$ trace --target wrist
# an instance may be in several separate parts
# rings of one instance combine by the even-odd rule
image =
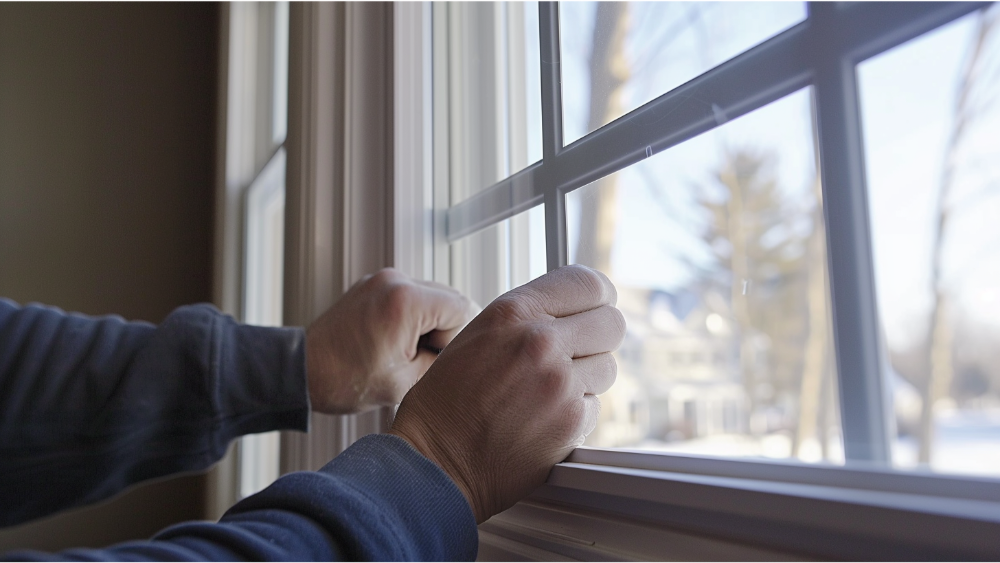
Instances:
[[[472,511],[477,523],[485,521],[482,509],[476,501],[472,491],[463,478],[461,473],[453,465],[447,461],[447,457],[443,455],[419,434],[407,432],[394,426],[387,432],[405,441],[424,457],[439,467],[451,480],[461,492]]]

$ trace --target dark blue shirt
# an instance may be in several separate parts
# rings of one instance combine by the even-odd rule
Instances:
[[[302,329],[242,326],[207,304],[178,308],[159,326],[112,317],[92,318],[35,305],[21,307],[0,298],[0,526],[8,526],[107,498],[137,482],[178,472],[205,469],[223,456],[230,440],[243,434],[282,429],[307,430],[309,413]],[[447,475],[403,440],[389,435],[372,435],[361,440],[317,472],[293,473],[232,507],[218,523],[190,522],[167,528],[148,541],[130,542],[98,550],[82,549],[53,554],[21,551],[2,555],[10,559],[317,560],[474,560],[478,546],[474,517],[464,497]]]

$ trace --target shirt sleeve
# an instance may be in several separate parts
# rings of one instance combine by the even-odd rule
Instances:
[[[94,318],[37,305],[20,306],[0,298],[0,527],[16,524],[59,511],[105,499],[138,482],[179,472],[203,470],[222,457],[230,440],[243,434],[282,429],[307,430],[309,409],[304,361],[304,337],[302,329],[254,327],[240,324],[208,305],[185,306],[174,311],[159,325],[126,321],[117,316]]]
[[[236,504],[218,523],[192,522],[169,527],[148,541],[126,543],[104,549],[78,549],[55,554],[23,551],[4,555],[13,560],[318,560],[419,561],[474,560],[477,554],[478,536],[473,511],[455,484],[440,468],[414,450],[406,441],[391,435],[370,435],[357,442],[319,471],[285,475],[263,491]]]

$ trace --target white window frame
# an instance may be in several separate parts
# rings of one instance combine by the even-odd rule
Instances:
[[[264,325],[281,325],[285,178],[286,156],[288,60],[288,2],[268,4],[238,3],[221,5],[220,9],[217,164],[215,233],[214,300],[222,311],[241,321]],[[237,500],[261,489],[278,476],[279,435],[273,432],[244,437],[232,445],[226,455],[209,474],[206,512],[209,518],[217,518]]]
[[[449,207],[449,99],[440,86],[428,87],[427,76],[437,82],[446,64],[447,39],[433,32],[444,24],[437,7],[424,3],[396,7],[396,234],[409,233],[406,260],[439,281],[450,281],[447,245],[544,202],[548,268],[566,264],[565,194],[718,126],[719,110],[731,120],[811,85],[816,97],[836,346],[847,466],[835,468],[792,462],[764,462],[581,448],[553,469],[546,484],[522,502],[480,526],[480,559],[696,559],[875,558],[1000,559],[1000,480],[887,470],[889,425],[886,393],[881,384],[882,352],[878,337],[862,142],[855,68],[860,62],[984,6],[976,3],[863,4],[811,3],[807,20],[569,145],[562,147],[557,4],[540,4],[541,53],[546,62],[542,74],[543,160]],[[419,181],[400,182],[400,155],[421,172]],[[400,103],[404,83],[433,99]]]
[[[290,10],[289,77],[285,239],[284,320],[288,326],[307,326],[362,276],[393,264],[393,122],[392,7],[386,3],[292,3]],[[392,408],[380,408],[362,414],[335,416],[312,413],[309,433],[284,432],[281,444],[281,472],[318,469],[363,435],[387,430],[393,414]]]

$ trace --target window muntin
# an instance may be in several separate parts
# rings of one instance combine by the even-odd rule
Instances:
[[[585,445],[728,456],[796,457],[808,461],[843,462],[827,287],[825,231],[814,145],[811,90],[803,90],[566,195],[569,262],[589,265],[607,273],[619,289],[619,306],[628,321],[628,336],[618,353],[618,382],[602,399],[602,419]]]
[[[888,460],[888,408],[883,403],[878,325],[871,268],[861,135],[854,68],[860,62],[982,7],[974,4],[859,4],[846,11],[835,4],[811,3],[807,22],[793,27],[697,77],[563,148],[558,6],[544,2],[539,7],[540,49],[545,64],[542,70],[544,160],[461,201],[438,214],[439,243],[455,242],[544,200],[547,263],[550,270],[568,262],[566,194],[684,142],[810,85],[814,84],[817,142],[824,161],[835,164],[822,169],[830,270],[830,286],[845,459],[848,463],[881,464]],[[588,449],[588,458],[604,456],[610,465],[624,453]],[[631,416],[642,417],[641,409],[628,407]],[[690,361],[690,355],[677,357],[678,362]]]
[[[993,475],[1000,474],[1000,297],[1000,230],[995,219],[1000,213],[1000,105],[1000,11],[996,7],[971,14],[858,65],[877,298],[887,360],[883,375],[894,399],[895,428],[891,459],[896,467],[928,467],[936,471]]]
[[[541,120],[540,65],[537,2],[460,2],[449,5],[447,24],[449,28],[448,65],[451,70],[448,88],[452,153],[452,175],[451,204],[456,203],[541,159]]]
[[[726,61],[805,19],[806,8],[803,2],[564,2],[559,4],[563,102],[563,142],[568,145],[587,134]]]

